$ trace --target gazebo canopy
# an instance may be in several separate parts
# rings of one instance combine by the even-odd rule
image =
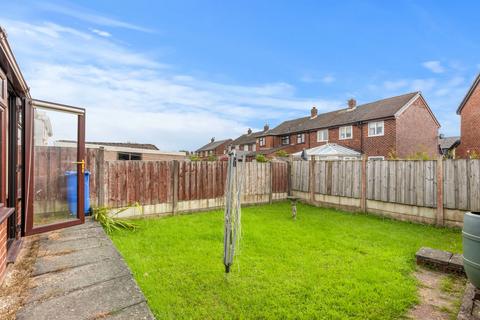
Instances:
[[[355,158],[361,158],[361,153],[355,150],[333,143],[327,143],[327,144],[320,146],[308,149],[305,150],[308,157],[314,156],[319,158],[334,159],[346,159],[344,160]],[[301,150],[300,152],[294,153],[293,156],[301,156],[302,152]]]

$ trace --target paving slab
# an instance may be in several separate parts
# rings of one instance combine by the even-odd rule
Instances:
[[[145,302],[142,302],[142,303],[126,308],[114,314],[107,316],[106,319],[113,320],[129,320],[133,319],[138,320],[151,320],[155,319],[152,314],[152,313],[148,311],[148,307]]]
[[[47,273],[33,278],[31,291],[26,303],[28,303],[64,294],[69,292],[87,287],[102,282],[121,277],[126,275],[130,275],[130,271],[127,266],[116,259],[112,259],[91,264],[81,266],[74,268],[70,268],[60,272]]]
[[[41,300],[27,305],[17,313],[17,319],[53,320],[66,319],[77,320],[99,318],[145,301],[143,294],[139,289],[131,276],[125,276],[120,278],[107,281],[80,290],[76,290],[65,295],[59,296],[45,300]]]
[[[40,236],[39,247],[39,254],[33,268],[28,297],[25,304],[16,314],[17,319],[37,320],[48,319],[56,320],[85,319],[154,319],[143,294],[140,290],[125,262],[101,227],[97,223],[87,220],[87,224],[50,232]]]
[[[66,249],[64,254],[42,256],[38,258],[34,266],[33,276],[41,275],[41,274],[60,271],[65,269],[94,263],[101,260],[111,259],[115,258],[120,260],[120,256],[117,251],[113,246],[103,246],[101,247],[97,247],[86,250],[74,251],[69,253]]]
[[[39,256],[55,255],[59,253],[63,253],[66,251],[76,251],[105,246],[111,246],[111,240],[103,237],[93,237],[95,238],[78,239],[65,241],[49,240],[40,243]]]
[[[81,229],[67,229],[63,232],[59,231],[55,231],[51,232],[46,236],[41,238],[40,241],[42,242],[51,240],[60,241],[79,240],[89,238],[99,237],[103,237],[104,233],[103,228],[99,227],[91,227],[93,228]]]

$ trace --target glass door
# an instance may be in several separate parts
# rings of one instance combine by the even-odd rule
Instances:
[[[37,100],[33,100],[30,116],[32,130],[31,155],[32,160],[29,171],[32,178],[29,188],[30,195],[28,201],[29,209],[27,213],[27,234],[33,234],[62,228],[83,223],[84,215],[88,208],[84,208],[84,181],[85,163],[84,159],[85,137],[85,113],[84,109]]]

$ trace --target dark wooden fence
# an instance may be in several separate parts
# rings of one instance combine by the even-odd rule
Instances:
[[[176,211],[178,203],[191,201],[223,198],[228,164],[224,161],[209,162],[205,161],[192,162],[188,161],[104,161],[104,155],[102,149],[87,149],[86,156],[86,168],[90,173],[89,194],[91,207],[104,206],[118,208],[137,203],[143,206],[162,204],[168,204],[165,210]],[[66,172],[75,168],[76,154],[75,148],[37,146],[35,150],[35,209],[37,213],[66,210]],[[263,163],[247,162],[245,169],[243,191],[245,203],[253,203],[269,201],[286,197],[288,184],[287,173],[287,164],[278,162]],[[218,201],[213,204],[206,204],[207,208],[221,205],[222,201]],[[196,204],[189,205],[190,210],[194,210]]]

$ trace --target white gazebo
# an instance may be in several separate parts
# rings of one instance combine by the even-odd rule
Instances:
[[[327,144],[320,146],[308,149],[305,150],[307,157],[309,158],[313,156],[319,160],[357,160],[361,159],[361,153],[355,150],[333,143],[327,143]],[[303,151],[301,151],[293,154],[294,157],[300,157]]]

